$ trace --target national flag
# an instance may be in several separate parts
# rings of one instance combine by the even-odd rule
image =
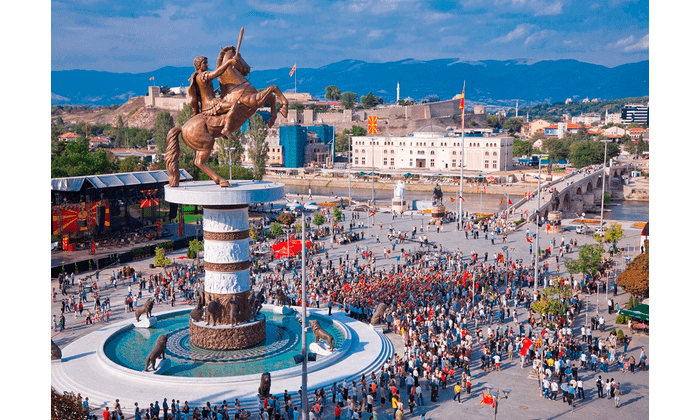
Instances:
[[[454,197],[450,197],[450,201],[453,202],[455,202],[455,198]]]
[[[367,134],[377,134],[377,117],[375,116],[368,116],[368,127]]]
[[[295,64],[290,71],[289,76],[291,77],[294,73],[296,69],[296,64]]]
[[[511,200],[509,198],[508,200],[508,205],[512,205],[513,204]]]
[[[486,395],[482,390],[482,399],[481,404],[485,404],[493,406],[495,406],[494,399],[493,401],[493,396],[489,395]]]
[[[552,231],[552,228],[550,224],[548,223],[547,225],[546,232],[549,233]]]
[[[502,197],[499,203],[500,204],[502,204],[504,200],[504,197]]]
[[[504,263],[505,265],[505,260],[503,254],[501,253],[499,253],[497,258],[497,262]]]
[[[460,195],[459,197],[462,201],[463,203],[465,201],[464,197]]]
[[[528,351],[529,347],[533,345],[533,343],[530,339],[526,337],[523,341],[520,353],[521,353],[522,356],[526,355],[527,351]]]
[[[486,193],[486,186],[483,186],[483,192]]]
[[[462,110],[464,109],[464,101],[465,85],[463,85],[463,90],[461,96],[460,104],[459,109]]]
[[[369,216],[371,217],[375,216],[376,212],[372,211],[371,210]]]
[[[152,76],[148,79],[152,81],[154,80],[154,76]]]
[[[526,237],[527,242],[532,243],[532,238],[528,237]]]

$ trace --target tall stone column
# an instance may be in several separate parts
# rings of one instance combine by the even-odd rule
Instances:
[[[198,181],[175,187],[165,187],[165,201],[183,204],[203,205],[204,270],[205,320],[190,319],[190,342],[199,347],[221,350],[230,350],[252,347],[265,339],[265,318],[261,315],[255,316],[250,303],[251,292],[250,277],[248,204],[272,201],[282,198],[284,193],[283,184],[254,181],[240,181],[227,188],[222,188],[210,181],[202,182]]]

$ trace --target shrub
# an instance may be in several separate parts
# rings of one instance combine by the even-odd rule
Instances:
[[[628,317],[622,314],[618,314],[616,321],[617,324],[627,324],[627,323],[629,319]]]

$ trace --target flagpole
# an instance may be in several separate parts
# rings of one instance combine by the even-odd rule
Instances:
[[[460,104],[462,109],[461,134],[461,147],[460,170],[460,197],[463,197],[463,190],[464,168],[464,92],[466,84],[466,81],[464,81],[461,102]],[[462,226],[463,204],[463,200],[460,200],[459,207],[459,225]]]

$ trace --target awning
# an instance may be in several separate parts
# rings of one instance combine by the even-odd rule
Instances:
[[[649,306],[646,304],[642,304],[630,309],[622,309],[619,313],[625,316],[636,319],[645,321],[649,322]]]

